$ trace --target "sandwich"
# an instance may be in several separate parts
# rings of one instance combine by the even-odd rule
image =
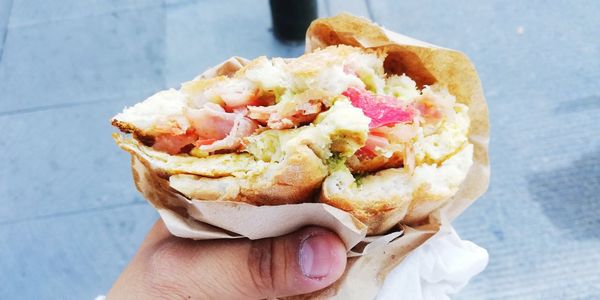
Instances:
[[[112,118],[111,123],[122,132],[112,135],[119,146],[153,169],[169,189],[192,201],[224,201],[243,202],[254,205],[286,205],[307,202],[325,203],[351,214],[368,227],[368,234],[382,234],[399,223],[414,224],[425,220],[429,214],[457,193],[473,162],[474,147],[469,138],[470,119],[468,101],[452,94],[447,86],[434,82],[427,82],[403,72],[398,59],[391,59],[385,48],[369,48],[341,44],[326,46],[293,59],[259,57],[250,61],[238,59],[227,72],[203,74],[175,89],[161,91],[126,109]]]

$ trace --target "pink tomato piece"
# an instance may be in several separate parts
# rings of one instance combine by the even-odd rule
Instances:
[[[401,123],[409,123],[413,121],[414,114],[414,110],[403,106],[394,97],[386,96],[374,95],[368,91],[361,89],[353,88],[349,88],[342,93],[342,94],[350,99],[352,105],[361,109],[365,115],[371,119],[369,127],[374,128]]]

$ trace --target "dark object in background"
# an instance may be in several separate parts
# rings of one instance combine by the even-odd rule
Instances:
[[[276,38],[283,41],[300,41],[304,40],[307,28],[313,20],[317,18],[317,5],[316,0],[270,0],[270,4],[273,29]]]

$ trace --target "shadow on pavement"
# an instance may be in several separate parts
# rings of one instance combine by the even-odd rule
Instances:
[[[585,154],[567,167],[555,169],[551,171],[534,173],[527,176],[528,188],[534,200],[539,202],[544,212],[555,225],[571,234],[573,238],[579,240],[600,238],[600,148],[594,152]]]

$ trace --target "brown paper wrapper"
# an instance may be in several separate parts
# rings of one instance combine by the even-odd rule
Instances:
[[[375,297],[389,271],[400,263],[404,257],[449,223],[487,189],[489,179],[488,146],[489,135],[487,107],[476,70],[467,57],[458,51],[443,48],[389,31],[366,20],[345,14],[330,18],[318,19],[312,23],[308,30],[306,40],[306,52],[331,45],[342,44],[383,50],[388,54],[384,64],[387,73],[408,74],[420,87],[437,83],[448,88],[458,101],[469,106],[469,114],[471,121],[469,140],[474,146],[474,162],[458,193],[449,200],[418,204],[428,213],[422,225],[410,227],[399,224],[394,231],[384,236],[366,237],[366,226],[348,213],[325,204],[312,203],[272,206],[255,206],[243,203],[219,201],[196,201],[185,198],[169,186],[169,174],[140,150],[122,143],[120,136],[115,136],[117,143],[132,154],[132,169],[137,188],[158,211],[170,232],[176,236],[195,239],[247,238],[256,239],[279,236],[292,232],[306,225],[320,225],[338,233],[349,251],[348,266],[342,278],[328,288],[311,294],[298,296],[293,298],[370,299]],[[235,57],[201,74],[199,78],[209,78],[222,75],[230,75],[247,63],[246,59]]]

